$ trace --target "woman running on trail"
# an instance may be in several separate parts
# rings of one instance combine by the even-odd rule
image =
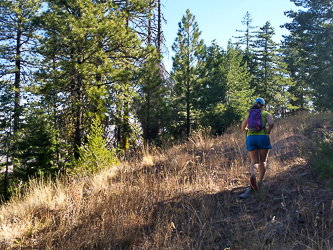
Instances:
[[[242,125],[241,130],[247,132],[246,147],[251,159],[250,171],[251,173],[250,182],[250,186],[252,190],[257,190],[261,183],[263,179],[266,169],[266,162],[268,155],[269,149],[271,149],[269,135],[274,125],[272,117],[268,112],[264,110],[265,102],[263,98],[257,98],[254,105],[251,108],[249,114],[243,122]],[[250,132],[254,129],[249,128],[249,122],[248,118],[253,115],[253,113],[260,114],[261,112],[261,121],[262,127],[257,129],[260,132]],[[256,164],[259,170],[259,181],[258,186],[256,182],[255,169]],[[268,128],[265,127],[268,122]],[[256,120],[251,117],[252,120]]]

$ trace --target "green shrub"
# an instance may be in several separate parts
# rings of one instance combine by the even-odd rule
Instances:
[[[329,178],[333,177],[333,132],[329,133],[324,134],[324,139],[318,140],[316,142],[317,149],[313,155],[313,159],[314,161],[315,167],[319,172],[319,178]],[[332,189],[333,187],[333,181],[330,181],[329,185]]]
[[[79,160],[75,161],[74,166],[69,172],[73,175],[90,175],[94,174],[98,172],[104,168],[111,167],[118,163],[114,150],[107,149],[107,140],[102,137],[103,133],[103,129],[98,118],[93,120],[89,134],[87,136],[87,143],[81,147],[79,149],[80,156]]]
[[[60,169],[58,168],[57,153],[57,149],[59,145],[56,138],[57,131],[52,124],[47,115],[44,114],[44,110],[33,109],[28,115],[27,113],[26,121],[16,133],[16,138],[13,145],[12,154],[14,165],[15,165],[14,172],[15,177],[20,180],[27,181],[31,178],[43,176],[45,177],[50,175],[55,177]]]

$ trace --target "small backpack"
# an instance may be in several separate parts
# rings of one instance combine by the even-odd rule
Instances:
[[[248,119],[247,121],[248,129],[251,132],[258,132],[265,128],[265,127],[262,123],[262,109],[250,109]]]

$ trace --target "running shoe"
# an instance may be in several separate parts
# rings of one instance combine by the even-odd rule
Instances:
[[[245,191],[245,192],[240,195],[240,199],[244,199],[249,196],[250,193],[252,193],[252,191],[250,187],[248,187]]]
[[[253,174],[250,178],[250,184],[251,190],[258,190],[257,184],[256,183],[256,179],[254,175]]]

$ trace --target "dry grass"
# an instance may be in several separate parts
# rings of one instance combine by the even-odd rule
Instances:
[[[208,132],[198,132],[193,134],[187,143],[173,146],[168,149],[154,149],[143,151],[141,155],[92,177],[83,179],[59,179],[55,182],[34,182],[22,196],[14,196],[8,203],[0,207],[0,240],[2,249],[331,249],[333,245],[333,219],[331,203],[333,199],[332,191],[325,188],[325,181],[318,181],[315,173],[308,165],[304,156],[311,148],[311,136],[315,127],[318,134],[328,116],[320,115],[294,117],[278,121],[271,137],[273,148],[270,153],[268,170],[264,187],[243,201],[238,197],[248,185],[249,175],[249,161],[245,147],[245,135],[237,128],[221,137],[215,138],[211,137]]]

